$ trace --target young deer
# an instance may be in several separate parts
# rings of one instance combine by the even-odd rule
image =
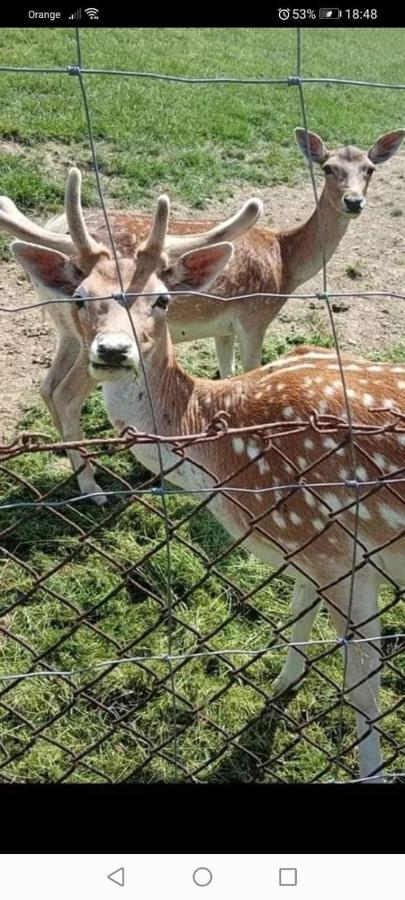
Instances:
[[[348,359],[344,368],[354,434],[352,442],[337,358],[334,351],[302,348],[263,368],[218,382],[191,377],[177,365],[168,326],[171,283],[204,292],[232,257],[232,245],[223,243],[186,253],[173,265],[167,265],[164,250],[169,211],[168,199],[161,196],[150,236],[133,263],[123,262],[122,275],[125,291],[141,295],[128,298],[128,308],[118,299],[89,301],[107,289],[110,294],[120,290],[114,265],[106,254],[94,256],[93,265],[79,285],[68,260],[58,252],[18,242],[12,243],[13,254],[33,279],[54,293],[61,284],[76,297],[75,324],[82,343],[87,344],[91,378],[102,383],[109,418],[119,432],[128,427],[151,435],[155,425],[148,399],[146,375],[155,412],[157,432],[162,436],[197,435],[207,431],[215,418],[226,420],[227,428],[211,440],[190,441],[184,457],[174,440],[160,444],[164,468],[171,483],[193,490],[217,489],[210,501],[209,509],[230,534],[261,560],[277,567],[286,562],[297,579],[293,599],[293,643],[307,641],[321,598],[325,601],[339,636],[345,635],[346,674],[345,696],[356,712],[361,777],[382,774],[378,723],[380,644],[377,595],[381,582],[405,584],[405,484],[384,484],[384,477],[402,470],[405,433],[395,429],[405,393],[405,367]],[[296,684],[304,674],[305,653],[291,646],[274,690],[275,695]],[[137,443],[130,449],[149,470],[160,472],[157,443]],[[382,481],[376,490],[361,483],[374,479]],[[279,489],[287,483],[302,486],[294,489]],[[326,482],[338,482],[326,490],[319,485]],[[354,555],[354,532],[358,538]],[[350,637],[362,640],[351,644]]]

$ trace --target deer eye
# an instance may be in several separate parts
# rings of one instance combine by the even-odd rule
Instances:
[[[156,308],[157,307],[161,309],[166,310],[169,304],[169,296],[167,295],[159,295],[153,304],[152,308]]]
[[[76,308],[80,310],[84,308],[85,302],[84,304],[84,299],[80,291],[75,291],[73,295],[73,297],[75,301]]]
[[[372,168],[371,166],[366,169],[366,174],[369,176],[371,176],[375,170],[373,166]]]

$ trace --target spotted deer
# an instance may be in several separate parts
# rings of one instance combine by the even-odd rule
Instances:
[[[389,160],[400,148],[405,132],[402,128],[382,135],[367,152],[350,145],[330,151],[317,134],[296,127],[295,134],[298,146],[304,155],[321,168],[324,176],[324,185],[319,201],[319,208],[301,225],[288,229],[272,229],[262,225],[252,227],[262,212],[262,203],[256,199],[251,200],[241,217],[235,217],[228,223],[194,220],[174,221],[167,248],[171,258],[205,243],[239,238],[233,258],[215,282],[215,296],[228,299],[226,303],[215,298],[198,301],[193,297],[174,298],[169,315],[171,335],[175,343],[210,337],[215,338],[220,375],[224,378],[234,374],[234,344],[237,337],[242,365],[244,371],[260,367],[265,332],[288,298],[299,286],[313,277],[322,268],[324,255],[327,262],[339,245],[351,221],[359,217],[366,204],[366,195],[370,180],[376,166]],[[76,253],[76,249],[65,233],[69,228],[67,214],[53,218],[48,229],[41,229],[28,221],[8,198],[0,198],[0,226],[15,236],[58,249],[68,254]],[[150,226],[150,217],[126,211],[111,211],[109,215],[113,237],[120,256],[131,259]],[[86,214],[86,225],[93,238],[110,247],[109,237],[103,213],[99,211]],[[280,297],[252,297],[248,300],[237,298],[240,294],[278,293]],[[59,232],[57,237],[49,236],[49,229]],[[199,233],[208,228],[208,233]]]
[[[44,228],[32,222],[21,213],[9,197],[0,197],[0,226],[9,233],[35,245],[46,247],[58,253],[61,265],[68,262],[69,279],[64,273],[54,284],[50,292],[47,286],[46,257],[41,277],[30,276],[41,300],[67,299],[99,257],[111,260],[113,256],[112,250],[95,239],[90,233],[85,222],[81,205],[81,175],[78,169],[72,169],[67,179],[64,215],[56,217]],[[62,438],[74,440],[80,439],[80,415],[82,407],[95,383],[88,370],[87,350],[76,327],[71,305],[55,302],[46,307],[56,329],[58,338],[56,355],[41,387],[41,394],[48,407],[55,426]],[[203,232],[194,229],[193,233],[187,234],[189,222],[173,222],[172,233],[165,236],[165,250],[168,262],[178,258],[185,252],[223,240],[235,240],[254,224],[262,213],[263,205],[260,200],[251,197],[235,215]],[[145,221],[124,213],[110,213],[111,220],[119,257],[119,266],[133,267],[138,250],[145,245],[138,235],[144,233]],[[91,493],[95,503],[102,504],[107,500],[94,479],[91,465],[85,464],[77,451],[68,451],[82,493]],[[100,213],[93,217],[99,232],[108,240]],[[99,279],[101,296],[110,290],[110,280],[106,275],[106,280]],[[170,280],[172,290],[180,287]],[[64,233],[66,226],[69,234]]]
[[[168,264],[164,250],[169,214],[169,200],[161,196],[149,238],[134,260],[122,263],[122,278],[129,308],[120,299],[96,300],[103,288],[115,294],[120,289],[113,260],[99,248],[80,283],[69,259],[53,250],[20,242],[11,245],[15,257],[33,279],[54,293],[62,283],[76,303],[74,322],[88,355],[91,378],[101,383],[109,419],[120,433],[125,429],[162,436],[161,459],[169,481],[184,489],[213,492],[209,505],[210,511],[235,540],[272,568],[284,565],[295,578],[292,645],[274,688],[274,697],[299,683],[304,674],[305,654],[299,646],[307,641],[320,603],[324,600],[338,635],[344,638],[345,670],[345,697],[356,713],[361,778],[383,779],[379,729],[380,637],[378,594],[381,583],[405,584],[405,487],[401,481],[389,485],[385,479],[403,471],[405,428],[398,427],[405,394],[405,365],[373,364],[353,358],[344,359],[346,394],[351,410],[350,428],[338,357],[331,349],[301,348],[264,367],[219,382],[190,376],[177,363],[169,330],[170,284],[182,285],[184,289],[206,291],[232,257],[232,245],[226,242],[186,252],[175,264]],[[136,442],[130,450],[153,473],[161,472],[157,444]],[[206,439],[190,441],[183,458],[179,450],[179,437],[206,434]],[[212,422],[222,422],[222,429],[212,438]]]
[[[324,184],[318,207],[302,225],[288,229],[272,229],[261,224],[244,229],[236,245],[233,258],[215,281],[213,291],[217,296],[230,299],[225,303],[215,299],[174,298],[169,314],[171,338],[176,343],[214,336],[221,378],[234,375],[234,347],[236,338],[239,346],[242,368],[246,371],[261,366],[263,343],[266,330],[291,294],[321,270],[324,256],[327,262],[339,245],[351,222],[360,216],[366,205],[367,189],[376,166],[387,161],[400,149],[405,133],[404,129],[383,134],[367,152],[353,146],[345,146],[330,151],[317,134],[296,127],[295,133],[297,144],[304,156],[321,169],[324,176]],[[150,225],[150,217],[118,212],[111,215],[111,227],[120,250],[126,257],[145,235]],[[216,221],[193,221],[172,223],[183,234],[182,245],[183,253],[194,246],[189,242],[193,234],[204,228],[213,228],[211,244],[215,239]],[[98,212],[86,217],[87,227],[97,239],[109,243],[102,214]],[[252,297],[248,300],[235,299],[238,295],[268,293],[284,295],[279,297]],[[224,233],[217,240],[235,240],[234,235]],[[58,224],[63,226],[63,218]]]
[[[367,153],[350,146],[330,152],[318,135],[297,128],[295,133],[298,144],[303,153],[322,168],[325,180],[317,211],[302,225],[288,230],[273,230],[255,224],[263,209],[261,201],[253,198],[233,217],[225,222],[175,221],[167,238],[166,249],[172,262],[182,253],[217,241],[238,240],[233,258],[219,274],[213,289],[219,298],[174,297],[169,313],[169,326],[174,343],[215,336],[220,374],[224,378],[233,374],[235,335],[239,342],[243,369],[248,370],[260,367],[263,341],[266,329],[294,290],[317,273],[322,265],[324,255],[327,261],[336,249],[351,220],[359,216],[365,205],[365,197],[374,166],[386,161],[399,150],[405,130],[392,131],[380,137]],[[0,226],[12,235],[63,253],[79,263],[76,279],[78,285],[85,270],[89,248],[102,242],[106,252],[110,245],[104,215],[99,211],[82,216],[79,181],[78,190],[72,191],[68,180],[65,214],[54,218],[45,229],[29,221],[8,197],[0,197]],[[58,332],[57,354],[42,387],[42,395],[50,410],[55,426],[63,437],[68,431],[73,439],[80,437],[80,414],[82,406],[95,383],[88,373],[85,351],[70,320],[70,309],[56,304],[48,308]],[[109,212],[113,238],[119,257],[130,265],[147,232],[149,217],[127,212]],[[79,469],[78,479],[81,492],[93,493],[95,502],[102,503],[106,499],[95,483],[89,464],[82,470],[79,455],[73,451],[70,455],[75,470]],[[236,299],[237,295],[263,292],[284,295],[279,297],[255,297]],[[66,285],[58,284],[58,294],[66,294]],[[61,397],[66,399],[69,408],[64,410]],[[76,394],[72,396],[69,384],[75,385]],[[100,289],[105,293],[109,286],[101,283]]]

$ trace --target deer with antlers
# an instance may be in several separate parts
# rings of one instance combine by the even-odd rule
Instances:
[[[159,455],[156,441],[135,441],[130,450],[152,472],[159,473],[163,464],[168,480],[184,489],[213,492],[208,508],[232,537],[261,560],[276,567],[286,563],[296,579],[293,600],[294,625],[291,646],[274,690],[274,696],[299,683],[304,673],[305,655],[297,644],[307,641],[321,599],[325,602],[338,634],[343,637],[346,662],[345,699],[356,712],[361,777],[382,780],[378,696],[381,661],[378,594],[380,583],[405,584],[405,486],[391,481],[403,468],[404,429],[398,429],[405,392],[405,365],[374,364],[356,359],[345,359],[345,394],[338,360],[334,351],[304,347],[263,368],[217,382],[189,376],[176,362],[169,328],[170,284],[182,285],[184,289],[205,291],[232,259],[233,245],[224,242],[185,252],[177,262],[169,264],[165,250],[170,203],[161,196],[149,238],[133,260],[122,263],[121,276],[127,298],[99,300],[100,294],[121,291],[114,262],[100,245],[90,246],[86,273],[80,283],[70,260],[58,251],[17,241],[11,245],[15,257],[34,281],[54,294],[60,287],[75,298],[74,322],[81,345],[86,346],[91,378],[101,383],[109,419],[121,433],[124,429],[161,436]],[[186,454],[179,449],[179,436],[205,435],[205,439],[188,441]],[[208,440],[217,417],[227,422],[221,433]]]
[[[174,343],[215,336],[221,377],[233,374],[234,342],[238,337],[243,367],[246,371],[260,366],[263,341],[266,329],[293,291],[321,268],[324,254],[327,261],[338,245],[352,219],[358,217],[364,207],[367,188],[375,166],[388,160],[400,147],[405,131],[399,130],[382,135],[367,153],[350,146],[329,152],[318,135],[296,128],[296,136],[300,149],[324,170],[325,182],[318,209],[303,225],[284,231],[254,225],[262,212],[262,202],[253,197],[239,213],[224,223],[181,221],[174,222],[165,248],[172,263],[182,253],[220,241],[238,241],[234,255],[215,281],[215,294],[228,300],[175,296],[169,311],[170,332]],[[105,254],[111,253],[108,231],[102,212],[82,215],[79,182],[73,191],[68,180],[64,215],[54,218],[45,229],[29,221],[8,197],[0,197],[0,227],[16,237],[59,251],[71,259],[78,285],[92,258],[91,248],[102,242]],[[49,408],[55,425],[62,437],[80,438],[80,410],[94,383],[88,373],[86,351],[78,340],[69,307],[56,304],[48,307],[58,333],[57,354],[42,387],[42,395]],[[145,237],[150,222],[148,217],[126,212],[109,212],[113,240],[121,261],[128,267]],[[106,498],[97,487],[89,465],[83,466],[78,453],[70,453],[82,492],[94,494],[95,502],[102,503]],[[284,295],[279,297],[256,297],[232,299],[241,294],[259,294],[263,292]],[[68,284],[59,283],[57,293],[65,296]],[[43,286],[34,281],[43,298]],[[100,284],[106,293],[109,285]]]
[[[111,250],[91,235],[85,222],[81,205],[81,176],[78,169],[70,171],[66,186],[65,215],[54,217],[46,228],[33,223],[21,213],[9,197],[0,197],[0,226],[11,234],[29,242],[34,246],[44,246],[58,254],[61,264],[68,261],[69,278],[62,276],[49,293],[45,268],[41,278],[32,275],[31,279],[42,300],[68,298],[85,273],[91,271],[96,260],[100,257],[110,260],[114,257]],[[58,433],[66,440],[79,440],[81,435],[80,416],[82,406],[95,384],[88,370],[87,347],[82,342],[74,318],[71,305],[54,302],[46,307],[59,336],[56,355],[41,387],[41,394],[47,405]],[[183,233],[190,223],[175,222],[172,233],[164,238],[167,260],[179,258],[185,251],[207,246],[221,240],[234,240],[254,224],[262,212],[263,206],[260,200],[251,197],[234,216],[204,232]],[[138,250],[145,244],[134,229],[135,223],[128,214],[111,214],[114,235],[119,251],[119,266],[133,266]],[[105,496],[95,481],[91,465],[83,461],[78,451],[69,451],[68,454],[82,493],[91,494],[94,502],[99,505],[106,502]],[[110,283],[99,281],[102,294],[108,293]],[[99,217],[96,213],[98,227],[108,240]],[[69,234],[60,233],[65,230],[65,218]],[[171,286],[174,291],[178,286],[172,281]],[[141,231],[146,227],[143,220]]]

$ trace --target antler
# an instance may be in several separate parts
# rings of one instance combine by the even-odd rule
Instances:
[[[177,253],[182,254],[191,250],[204,247],[215,243],[235,240],[251,228],[261,216],[263,211],[263,204],[261,200],[257,198],[251,198],[242,207],[240,211],[226,221],[215,226],[209,231],[202,233],[186,235],[167,235],[165,245],[166,252],[170,255]]]
[[[75,248],[79,254],[80,262],[86,264],[94,262],[94,257],[99,257],[101,253],[110,256],[109,250],[102,244],[97,242],[89,233],[85,223],[81,203],[81,171],[77,168],[72,168],[69,172],[67,182],[65,196],[65,208],[66,216],[69,232]]]
[[[41,245],[56,250],[71,256],[75,249],[72,239],[67,235],[62,235],[48,230],[30,221],[17,207],[11,199],[5,196],[0,196],[0,227],[15,237],[28,242]]]
[[[10,234],[22,240],[56,250],[70,256],[79,256],[79,261],[85,268],[103,253],[109,255],[107,248],[93,239],[89,233],[85,224],[81,203],[81,172],[76,168],[72,168],[69,172],[67,181],[65,197],[65,213],[69,234],[63,235],[60,231],[62,217],[53,218],[46,229],[30,221],[17,207],[11,199],[5,196],[0,197],[0,226]],[[59,225],[58,230],[50,230],[57,221]]]
[[[162,195],[158,198],[156,211],[153,220],[149,235],[146,240],[140,248],[136,256],[136,272],[131,287],[137,291],[142,290],[151,274],[161,267],[163,260],[165,265],[168,261],[166,256],[162,259],[164,254],[170,210],[170,202],[167,195]]]

